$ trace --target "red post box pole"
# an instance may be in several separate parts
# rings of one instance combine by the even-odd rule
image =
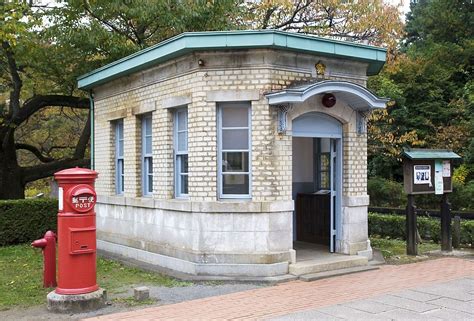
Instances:
[[[94,208],[96,201],[96,194],[94,188],[94,183],[98,173],[92,170],[81,168],[73,168],[54,173],[55,178],[58,183],[59,189],[58,232],[58,285],[55,292],[62,295],[75,295],[93,292],[99,289],[96,280],[96,220]]]
[[[56,286],[56,235],[51,231],[47,231],[42,239],[35,240],[31,243],[32,247],[41,248],[43,253],[43,285],[45,288],[54,287]]]

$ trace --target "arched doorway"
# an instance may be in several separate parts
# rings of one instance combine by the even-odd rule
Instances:
[[[293,155],[294,173],[292,182],[293,188],[293,199],[297,202],[298,193],[305,193],[311,196],[324,189],[317,185],[317,177],[324,175],[331,177],[333,183],[327,191],[329,207],[325,205],[326,211],[330,213],[328,217],[329,225],[329,241],[323,242],[330,251],[351,255],[358,254],[370,257],[372,252],[368,239],[367,220],[367,209],[369,202],[366,187],[366,154],[367,140],[366,123],[368,114],[375,109],[384,108],[388,100],[378,97],[359,84],[336,80],[315,81],[297,85],[266,94],[269,104],[277,109],[277,134],[291,136],[294,144]],[[320,154],[325,152],[329,153],[329,168],[325,174],[318,174],[315,159],[326,157]],[[303,227],[311,228],[311,220],[301,222],[297,220],[296,210],[294,224],[294,240],[298,239],[298,230]],[[321,98],[326,94],[332,94],[336,101],[335,105],[326,107]],[[309,170],[308,179],[299,180],[297,171]],[[296,260],[304,261],[301,255],[304,250],[294,244],[297,256]],[[307,255],[321,259],[321,252],[318,248],[317,254]],[[318,146],[322,146],[321,153],[314,153]],[[306,160],[297,158],[301,155],[306,155]],[[313,234],[322,233],[313,230]],[[344,128],[344,138],[341,132]],[[342,184],[345,190],[342,194]]]
[[[317,112],[309,112],[298,117],[292,121],[293,168],[292,195],[295,202],[294,225],[294,241],[318,244],[327,248],[329,252],[336,252],[336,240],[340,231],[342,176],[342,143],[343,135],[342,124],[331,116]]]

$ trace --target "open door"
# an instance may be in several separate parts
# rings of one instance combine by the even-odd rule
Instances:
[[[309,115],[303,118],[302,122],[294,121],[293,142],[293,198],[295,202],[295,218],[294,223],[295,241],[319,244],[327,247],[329,252],[337,252],[337,235],[341,206],[340,198],[342,186],[342,126],[334,120],[321,115]],[[333,129],[318,133],[312,131],[317,130],[322,131],[324,127]]]
[[[336,219],[337,199],[338,201],[337,192],[337,147],[338,139],[331,139],[330,142],[330,178],[330,195],[331,199],[330,204],[330,225],[329,229],[330,239],[329,249],[331,253],[335,252],[336,232]]]

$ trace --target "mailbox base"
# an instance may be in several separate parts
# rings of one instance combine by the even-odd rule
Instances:
[[[47,296],[47,307],[48,311],[56,313],[79,313],[96,310],[101,308],[105,306],[107,295],[105,289],[100,288],[96,291],[84,294],[68,295],[59,294],[54,291],[50,292]]]

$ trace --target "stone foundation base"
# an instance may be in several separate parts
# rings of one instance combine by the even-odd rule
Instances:
[[[216,263],[197,263],[134,248],[101,240],[97,240],[97,245],[99,250],[119,256],[132,259],[164,268],[195,276],[217,276],[236,277],[240,276],[251,277],[269,277],[283,275],[288,273],[289,262],[282,262],[266,264],[246,264]]]
[[[107,297],[106,290],[99,288],[99,290],[90,293],[73,295],[66,295],[58,294],[54,291],[50,292],[47,296],[47,307],[48,311],[56,313],[79,313],[91,311],[99,309],[105,306],[105,304]]]

